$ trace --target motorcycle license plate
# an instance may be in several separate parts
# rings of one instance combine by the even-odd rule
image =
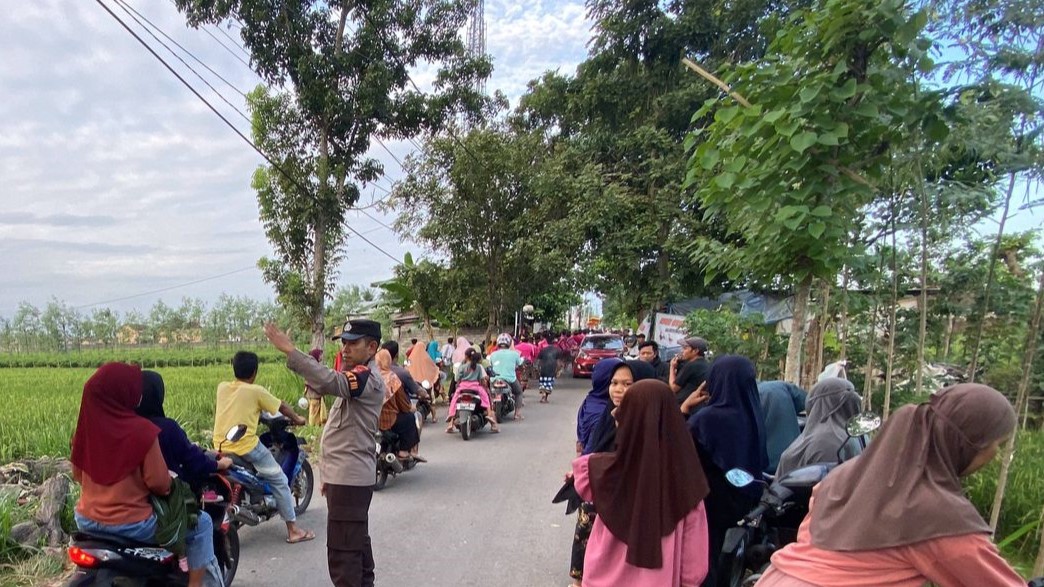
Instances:
[[[457,408],[457,410],[474,410],[477,404],[473,403],[458,403]]]

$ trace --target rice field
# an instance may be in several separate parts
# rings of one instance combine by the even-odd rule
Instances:
[[[76,424],[83,384],[95,369],[89,368],[0,368],[0,464],[27,457],[50,456],[68,456],[70,440]],[[163,376],[166,388],[165,411],[167,416],[178,421],[193,440],[209,447],[214,414],[216,386],[221,382],[232,379],[231,367],[227,365],[161,367],[154,369]],[[281,364],[268,363],[260,365],[257,383],[265,387],[275,395],[293,405],[302,394],[303,381]],[[304,429],[304,437],[314,436],[316,431]]]

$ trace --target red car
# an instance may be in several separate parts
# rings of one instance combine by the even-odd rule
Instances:
[[[620,335],[610,334],[594,334],[586,336],[581,345],[578,353],[573,362],[573,377],[591,377],[595,365],[604,358],[622,358],[624,350],[624,341]]]

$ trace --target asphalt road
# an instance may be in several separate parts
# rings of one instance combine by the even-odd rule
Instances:
[[[534,388],[527,391],[526,421],[502,423],[500,434],[490,434],[488,427],[465,443],[458,434],[445,434],[445,425],[425,425],[420,452],[430,461],[389,481],[385,489],[375,494],[370,513],[370,529],[376,564],[377,585],[386,587],[441,586],[563,587],[568,585],[569,552],[575,517],[564,515],[564,504],[550,504],[574,455],[575,413],[589,386],[589,380],[561,378],[549,404],[540,404]],[[242,556],[235,586],[301,587],[328,584],[325,543],[326,502],[316,491],[311,507],[300,519],[300,524],[317,532],[317,540],[297,545],[285,545],[285,526],[277,519],[241,531]],[[439,406],[440,420],[445,414],[445,406]]]

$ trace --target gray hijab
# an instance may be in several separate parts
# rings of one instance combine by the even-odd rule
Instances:
[[[776,473],[778,477],[807,465],[826,462],[836,462],[839,448],[845,446],[841,453],[843,460],[859,455],[859,443],[849,442],[846,430],[846,422],[861,411],[861,398],[854,390],[853,384],[845,379],[835,378],[825,378],[813,387],[807,399],[807,417],[804,432],[782,453]]]

